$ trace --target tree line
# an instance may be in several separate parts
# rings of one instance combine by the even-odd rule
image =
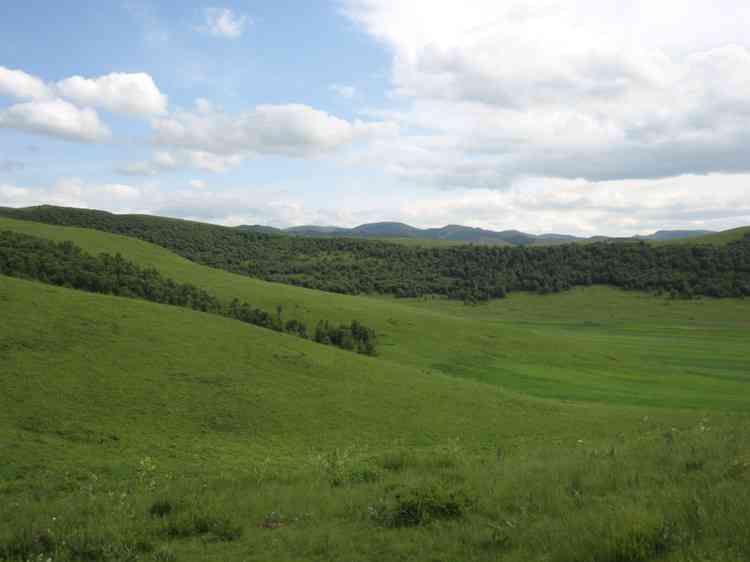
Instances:
[[[606,242],[539,247],[462,246],[443,248],[412,247],[376,240],[344,238],[309,238],[267,234],[181,220],[139,215],[115,215],[105,212],[44,206],[25,209],[0,209],[0,215],[52,224],[91,228],[138,238],[165,247],[194,262],[269,281],[346,294],[387,294],[403,297],[434,295],[474,302],[503,297],[511,291],[557,292],[577,286],[605,284],[625,289],[649,291],[687,298],[694,296],[739,297],[750,295],[750,243],[747,239],[724,246],[698,245],[651,245],[644,242]]]
[[[155,268],[143,268],[117,254],[113,255],[103,253],[95,256],[84,252],[70,241],[56,242],[10,231],[0,231],[0,275],[4,275],[40,281],[49,284],[92,292],[146,300],[226,316],[243,322],[327,344],[369,355],[376,355],[376,336],[374,331],[357,321],[346,324],[335,325],[327,321],[319,323],[314,332],[309,334],[305,323],[296,319],[283,320],[283,306],[278,305],[274,314],[234,299],[227,305],[206,291],[188,283],[178,283],[169,278],[164,278]]]

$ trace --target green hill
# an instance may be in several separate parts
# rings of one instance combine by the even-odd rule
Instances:
[[[701,245],[705,244],[710,245],[721,246],[745,239],[750,235],[750,226],[748,226],[705,235],[692,238],[672,240],[665,243],[673,244],[694,245]]]
[[[517,392],[550,398],[601,401],[626,404],[701,408],[716,407],[745,410],[750,403],[743,393],[748,368],[744,337],[750,327],[750,300],[670,300],[602,287],[575,290],[554,296],[518,294],[482,306],[466,306],[454,301],[371,298],[332,294],[248,278],[192,263],[158,246],[130,238],[89,230],[0,218],[0,229],[8,229],[60,241],[69,239],[90,253],[117,252],[138,264],[154,267],[175,281],[192,283],[227,301],[235,297],[270,311],[281,305],[287,317],[303,320],[312,327],[319,319],[346,322],[356,319],[375,329],[379,336],[379,351],[381,358],[422,369],[490,383]]]
[[[750,506],[750,458],[747,335],[750,330],[750,301],[732,299],[683,301],[595,286],[553,295],[516,294],[478,307],[444,299],[390,299],[331,294],[258,280],[195,264],[147,242],[91,230],[0,218],[0,229],[76,244],[90,253],[113,252],[180,282],[189,282],[224,299],[240,298],[268,310],[281,303],[286,314],[314,323],[315,319],[361,320],[380,334],[379,357],[370,358],[214,315],[131,299],[93,294],[0,276],[0,561],[200,560],[589,560],[593,561],[684,560],[744,560],[750,553],[745,514]]]
[[[472,303],[503,297],[510,292],[525,291],[553,293],[579,286],[603,284],[634,290],[665,292],[677,296],[750,297],[750,244],[741,243],[721,246],[701,245],[650,245],[642,241],[619,243],[608,241],[586,244],[565,243],[541,247],[465,245],[429,248],[358,238],[312,238],[272,235],[203,223],[143,215],[118,215],[100,211],[48,206],[0,211],[0,215],[54,225],[83,227],[136,238],[162,246],[194,262],[261,279],[344,294],[375,294],[408,297],[436,295]]]

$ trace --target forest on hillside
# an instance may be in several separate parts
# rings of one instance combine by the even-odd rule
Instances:
[[[327,321],[319,321],[313,333],[309,333],[305,323],[296,319],[284,320],[282,307],[278,305],[274,312],[268,312],[235,299],[225,304],[208,292],[189,283],[178,283],[161,275],[156,269],[141,267],[117,254],[90,255],[71,242],[56,242],[10,231],[0,231],[0,274],[85,291],[146,300],[226,316],[242,322],[308,339],[369,355],[376,355],[376,336],[374,331],[355,320],[348,324],[336,325]]]
[[[746,239],[723,246],[695,245],[671,245],[653,246],[643,242],[608,242],[538,247],[459,246],[443,248],[409,247],[382,241],[345,238],[301,238],[246,231],[209,224],[141,215],[116,215],[99,211],[43,206],[24,209],[0,209],[1,216],[50,224],[90,228],[133,237],[165,247],[194,262],[269,281],[346,294],[386,294],[401,297],[436,295],[472,302],[501,298],[511,291],[557,292],[577,286],[604,284],[631,290],[642,290],[686,298],[695,296],[728,297],[750,296],[750,240]]]

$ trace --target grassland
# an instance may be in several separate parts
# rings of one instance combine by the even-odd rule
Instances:
[[[746,340],[750,327],[750,300],[674,300],[602,287],[579,289],[552,296],[513,294],[509,298],[483,305],[469,306],[445,300],[402,300],[346,296],[269,283],[195,264],[157,246],[125,237],[90,230],[0,219],[0,227],[56,240],[71,240],[91,253],[116,252],[137,263],[155,267],[166,276],[204,288],[223,299],[239,298],[269,311],[282,304],[286,317],[295,317],[312,325],[320,319],[348,322],[355,318],[376,329],[380,337],[379,351],[383,359],[428,371],[481,381],[526,395],[569,400],[593,400],[614,404],[690,408],[720,408],[748,411],[750,398],[744,390],[749,376]]]
[[[441,299],[401,300],[344,296],[267,283],[196,265],[151,244],[99,232],[0,219],[0,227],[57,240],[71,240],[90,252],[117,252],[179,281],[190,282],[226,299],[237,297],[271,310],[282,303],[286,314],[312,322],[320,318],[365,321],[381,334],[380,357],[369,358],[204,313],[0,277],[0,560],[434,560],[739,561],[750,557],[750,440],[747,337],[750,326],[750,302],[735,300],[673,300],[597,287],[546,296],[518,294],[486,305],[468,306]]]

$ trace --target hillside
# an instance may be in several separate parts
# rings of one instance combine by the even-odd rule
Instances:
[[[676,240],[670,241],[675,244],[692,245],[710,245],[721,246],[747,239],[750,234],[750,227],[742,227],[717,233],[709,234],[694,238],[683,240]]]
[[[445,299],[389,299],[340,295],[261,281],[196,264],[145,241],[93,230],[0,218],[0,229],[79,245],[84,251],[116,253],[182,283],[191,283],[224,299],[241,298],[270,309],[281,304],[286,312],[312,323],[318,318],[359,319],[376,328],[381,342],[379,357],[371,358],[214,315],[126,298],[98,295],[0,276],[0,385],[0,491],[6,501],[0,509],[0,560],[114,561],[273,560],[468,560],[687,560],[690,555],[717,562],[750,553],[742,521],[750,505],[746,334],[750,331],[750,300],[673,300],[603,287],[582,288],[555,295],[517,294],[477,307]]]
[[[750,327],[750,301],[670,300],[598,287],[573,291],[553,297],[519,294],[478,307],[442,300],[397,300],[332,294],[248,278],[192,263],[158,246],[125,237],[89,230],[0,218],[0,228],[58,240],[71,240],[90,253],[117,252],[141,265],[154,267],[175,281],[192,283],[226,300],[237,298],[271,311],[281,304],[285,315],[313,324],[322,319],[345,322],[356,319],[377,330],[381,358],[430,371],[487,382],[518,392],[543,397],[601,401],[625,404],[703,408],[714,407],[745,410],[750,404],[743,396],[747,363],[743,335]]]
[[[354,238],[313,238],[272,235],[201,223],[141,215],[114,215],[106,212],[46,206],[2,212],[13,217],[52,224],[78,226],[135,237],[160,245],[195,262],[266,280],[345,294],[373,294],[409,297],[437,295],[470,303],[505,297],[509,292],[528,291],[546,294],[594,284],[603,284],[634,290],[650,291],[688,298],[696,296],[737,297],[750,295],[750,244],[707,245],[649,244],[641,240],[624,243],[603,242],[587,244],[565,243],[544,247],[466,245],[429,248]]]
[[[745,405],[747,312],[735,302],[702,303],[700,322],[691,324],[666,350],[666,332],[673,332],[693,314],[692,303],[678,303],[630,325],[657,300],[608,290],[585,295],[592,306],[583,323],[576,294],[512,299],[487,307],[461,307],[449,301],[394,302],[326,294],[261,282],[197,266],[143,242],[97,232],[4,220],[2,226],[137,255],[143,264],[153,260],[187,279],[208,281],[207,287],[256,294],[256,302],[281,289],[311,309],[322,307],[350,315],[354,303],[387,326],[405,324],[399,346],[417,348],[428,324],[435,333],[426,355],[405,353],[369,358],[204,313],[123,298],[91,294],[0,276],[0,384],[0,444],[3,505],[0,509],[0,560],[269,560],[410,560],[426,554],[433,560],[555,559],[632,560],[667,552],[676,561],[699,552],[703,560],[733,552],[750,553],[741,522],[749,505],[747,421],[721,411]],[[504,369],[524,368],[536,349],[545,377],[555,373],[556,354],[566,363],[582,354],[604,366],[623,359],[616,340],[623,338],[627,355],[639,349],[638,363],[665,369],[665,354],[702,369],[694,346],[705,337],[713,344],[704,366],[713,373],[690,401],[687,380],[675,378],[686,366],[679,366],[660,381],[676,400],[701,411],[646,406],[655,387],[642,388],[650,376],[631,382],[609,377],[597,404],[537,399],[426,368],[428,360],[450,360],[444,348],[461,333],[467,354],[483,371],[489,341],[501,353]],[[616,406],[624,381],[642,406]],[[569,383],[592,384],[593,377],[575,364]],[[650,337],[664,356],[647,357]],[[700,339],[684,339],[700,326]],[[721,345],[735,341],[732,355]],[[441,320],[454,327],[442,332]]]

